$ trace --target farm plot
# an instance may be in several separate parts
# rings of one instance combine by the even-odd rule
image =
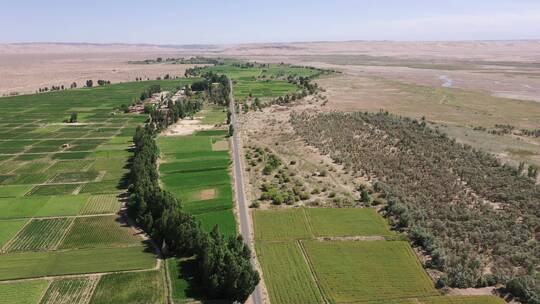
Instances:
[[[230,159],[228,151],[212,151],[212,143],[223,138],[224,134],[221,130],[211,130],[197,133],[190,136],[181,136],[159,137],[157,143],[164,161],[160,166],[160,180],[164,188],[170,191],[182,201],[186,210],[194,214],[201,222],[203,229],[210,231],[215,225],[219,225],[221,232],[227,235],[236,235],[236,221],[232,211],[233,201],[231,187],[231,181],[228,170]]]
[[[51,185],[39,185],[33,188],[26,196],[41,196],[62,195],[66,195],[71,194],[81,185],[77,184],[55,184]]]
[[[88,197],[84,195],[70,195],[66,196],[26,197],[8,198],[0,199],[0,219],[10,219],[34,217],[41,217],[64,216],[77,215],[82,206],[84,205]]]
[[[85,304],[89,303],[90,299],[99,280],[99,276],[91,276],[87,277],[82,277],[78,278],[54,280],[50,285],[40,302],[40,304]]]
[[[12,283],[0,283],[0,304],[37,304],[43,294],[43,293],[49,284],[49,282],[45,280],[35,280],[31,281]]]
[[[124,303],[134,303],[157,304],[161,304],[166,302],[165,291],[165,279],[162,271],[145,271],[147,272],[121,273],[105,275],[100,279],[90,303],[95,304]]]
[[[315,236],[335,236],[339,237],[344,236],[386,236],[395,234],[390,231],[388,225],[383,217],[378,214],[375,209],[369,208],[304,208],[311,227]]]
[[[253,222],[255,233],[255,239],[262,241],[291,240],[296,239],[307,239],[312,237],[306,218],[304,214],[304,210],[300,208],[290,209],[263,211],[258,210],[253,212]]]
[[[147,269],[155,267],[156,262],[153,250],[145,247],[121,247],[119,248],[98,248],[75,250],[40,252],[8,253],[0,255],[0,280],[19,279],[46,276],[108,272]]]
[[[268,290],[271,302],[275,304],[302,303],[324,303],[321,294],[313,279],[308,266],[304,258],[298,245],[292,240],[287,242],[273,242],[269,243],[261,242],[256,242],[256,248],[258,259],[261,264],[263,272],[263,276]]]
[[[5,250],[6,252],[29,251],[43,251],[55,249],[69,228],[73,220],[70,218],[55,218],[53,219],[33,219],[7,244]]]
[[[136,231],[125,224],[119,222],[119,217],[115,215],[111,216],[103,216],[79,217],[75,219],[72,227],[66,236],[59,248],[62,249],[89,248],[106,247],[137,246],[141,244],[141,238],[136,235]]]
[[[98,214],[109,214],[116,213],[120,210],[121,204],[119,200],[117,195],[113,194],[103,194],[101,195],[91,195],[88,200],[85,206],[81,209],[81,214],[85,215]]]
[[[408,243],[399,241],[376,241],[362,242],[328,241],[323,242],[315,241],[306,241],[302,243],[325,296],[337,303],[355,303],[369,301],[435,296],[440,295],[416,258]]]
[[[0,249],[2,248],[4,244],[17,234],[17,233],[27,222],[27,220],[8,220],[6,221],[0,221]]]

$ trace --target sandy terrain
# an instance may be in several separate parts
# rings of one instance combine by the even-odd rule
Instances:
[[[197,131],[208,130],[215,128],[213,125],[207,125],[201,124],[201,120],[196,118],[197,119],[184,119],[180,120],[176,123],[170,126],[166,130],[161,133],[161,135],[166,136],[175,136],[188,135],[192,134]]]
[[[285,61],[338,69],[354,75],[380,76],[419,84],[439,86],[446,82],[440,77],[450,77],[453,86],[466,89],[487,91],[497,96],[501,96],[540,101],[540,41],[483,41],[461,42],[431,42],[349,41],[340,42],[280,43],[204,46],[185,46],[70,44],[0,44],[0,94],[15,92],[25,93],[33,92],[40,87],[55,85],[67,86],[74,81],[80,85],[87,79],[105,79],[113,82],[132,81],[137,77],[152,78],[166,74],[182,75],[186,67],[177,65],[137,65],[127,64],[127,60],[139,60],[158,57],[176,57],[192,55],[241,57],[270,62]],[[361,55],[364,61],[372,56],[379,59],[384,64],[390,62],[392,66],[371,65],[364,62],[357,64],[347,63]],[[414,68],[399,60],[412,60],[416,63],[443,63],[442,67]],[[475,68],[471,70],[468,61],[474,61]],[[444,70],[445,65],[451,69]]]

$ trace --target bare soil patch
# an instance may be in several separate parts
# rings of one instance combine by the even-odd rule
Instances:
[[[166,130],[161,133],[161,135],[166,136],[175,136],[190,135],[197,131],[208,130],[215,128],[211,125],[206,125],[202,124],[200,119],[183,119],[172,125]]]
[[[211,189],[207,189],[201,190],[198,194],[197,192],[196,198],[197,200],[201,200],[201,201],[213,199],[217,197],[217,189],[215,188],[209,188]]]

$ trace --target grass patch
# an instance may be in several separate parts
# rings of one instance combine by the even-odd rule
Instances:
[[[26,224],[27,220],[9,220],[7,221],[0,221],[0,248],[2,248],[6,242],[16,235],[19,230]]]
[[[324,303],[319,290],[312,278],[309,268],[303,257],[300,249],[294,240],[287,242],[274,242],[270,243],[256,242],[256,249],[259,261],[261,264],[264,278],[269,294],[271,302],[275,304],[302,303]]]
[[[163,274],[158,271],[147,271],[149,272],[125,273],[111,274],[103,276],[100,280],[92,297],[91,304],[127,303],[161,304],[166,302],[164,282]]]
[[[21,304],[38,303],[43,293],[49,284],[49,282],[45,280],[36,280],[32,281],[21,282],[5,284],[0,284],[0,304]]]
[[[215,225],[218,225],[220,232],[227,236],[233,236],[237,234],[236,225],[236,220],[233,211],[229,209],[229,210],[216,211],[198,214],[193,215],[201,222],[202,227],[205,231],[209,232],[213,229]]]
[[[5,186],[0,186],[0,198],[7,197],[19,197],[24,195],[34,186],[28,185],[9,185]]]
[[[335,236],[339,237],[346,236],[364,236],[379,235],[384,236],[393,235],[383,217],[378,214],[375,209],[369,208],[304,208],[312,229],[315,236]]]
[[[253,222],[256,240],[263,241],[292,240],[293,239],[307,239],[313,237],[310,231],[302,208],[296,208],[294,209],[288,209],[265,211],[257,210],[253,212]]]
[[[61,249],[86,248],[109,247],[116,247],[134,245],[140,245],[141,239],[136,234],[135,230],[118,222],[118,217],[115,215],[113,216],[79,217],[75,219],[72,227],[66,236],[60,248]]]
[[[56,185],[39,185],[33,188],[28,195],[33,196],[41,196],[62,195],[67,195],[72,193],[81,185],[77,184],[58,184]]]
[[[344,303],[418,297],[434,296],[439,295],[432,282],[418,261],[408,243],[399,241],[374,241],[362,242],[328,241],[324,242],[314,241],[304,241],[303,245],[326,297],[337,303]]]
[[[144,269],[148,269],[155,266],[155,255],[144,247],[123,247],[121,248],[99,248],[78,250],[39,252],[11,253],[0,255],[0,280],[17,279],[46,276],[89,273]]]

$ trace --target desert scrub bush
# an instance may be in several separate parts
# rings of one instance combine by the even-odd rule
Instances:
[[[386,112],[372,113],[304,113],[292,113],[290,120],[297,134],[304,138],[307,143],[318,148],[322,154],[330,155],[336,163],[341,163],[346,170],[356,172],[360,175],[374,178],[374,191],[388,202],[385,212],[396,228],[414,233],[415,243],[423,247],[432,257],[431,266],[446,272],[446,282],[449,286],[468,287],[479,286],[495,282],[505,282],[512,278],[532,274],[539,266],[540,257],[537,233],[540,229],[540,187],[527,177],[516,174],[516,169],[501,164],[494,156],[459,143],[437,130],[427,126],[425,122],[395,116]],[[497,203],[495,208],[489,202]]]

